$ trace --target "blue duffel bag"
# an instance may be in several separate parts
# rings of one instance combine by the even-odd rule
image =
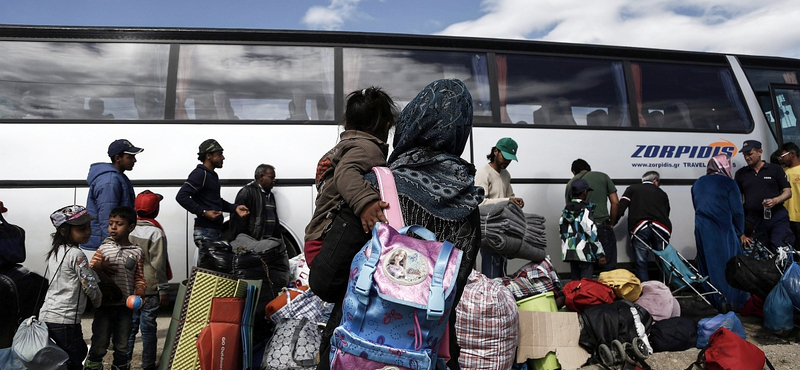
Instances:
[[[710,318],[702,319],[698,322],[697,337],[697,348],[705,348],[708,343],[710,336],[721,327],[724,327],[729,330],[738,335],[743,339],[746,339],[746,334],[743,325],[734,312],[729,312],[726,314],[719,314]]]

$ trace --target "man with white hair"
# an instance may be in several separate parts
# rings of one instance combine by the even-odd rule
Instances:
[[[627,188],[620,199],[618,213],[620,217],[629,208],[628,221],[628,229],[631,234],[632,246],[634,250],[635,262],[635,274],[640,281],[645,281],[649,280],[647,265],[649,254],[648,247],[657,250],[663,250],[665,241],[668,242],[671,234],[671,222],[669,218],[670,206],[668,195],[660,187],[660,174],[655,171],[648,171],[642,177],[642,183],[632,185]]]

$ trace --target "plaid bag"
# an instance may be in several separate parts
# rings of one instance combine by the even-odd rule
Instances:
[[[296,288],[286,288],[285,292],[273,300],[286,300],[285,305],[270,316],[270,320],[277,323],[284,319],[298,319],[305,318],[309,319],[312,323],[325,322],[323,318],[324,310],[324,302],[309,289],[304,291]],[[296,294],[290,294],[291,291]]]
[[[463,369],[509,369],[514,363],[514,355],[519,342],[519,315],[515,300],[510,292],[497,280],[490,279],[475,270],[471,272],[456,310],[457,317],[455,325],[456,333],[461,350],[458,362]]]
[[[511,292],[516,300],[521,300],[536,295],[552,291],[559,295],[562,289],[561,284],[554,267],[548,257],[540,262],[532,262],[526,265],[521,268],[511,276],[502,277],[502,282]]]

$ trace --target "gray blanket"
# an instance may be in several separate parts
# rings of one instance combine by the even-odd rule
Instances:
[[[535,262],[541,262],[546,256],[545,218],[539,215],[523,213],[522,208],[511,202],[506,201],[479,206],[482,234],[481,247],[490,249],[509,258],[521,258]]]

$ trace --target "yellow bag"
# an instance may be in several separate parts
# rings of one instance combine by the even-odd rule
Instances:
[[[612,288],[618,297],[621,297],[632,302],[636,301],[640,296],[642,292],[642,288],[640,280],[631,272],[625,269],[618,269],[610,271],[599,273],[598,281]]]

